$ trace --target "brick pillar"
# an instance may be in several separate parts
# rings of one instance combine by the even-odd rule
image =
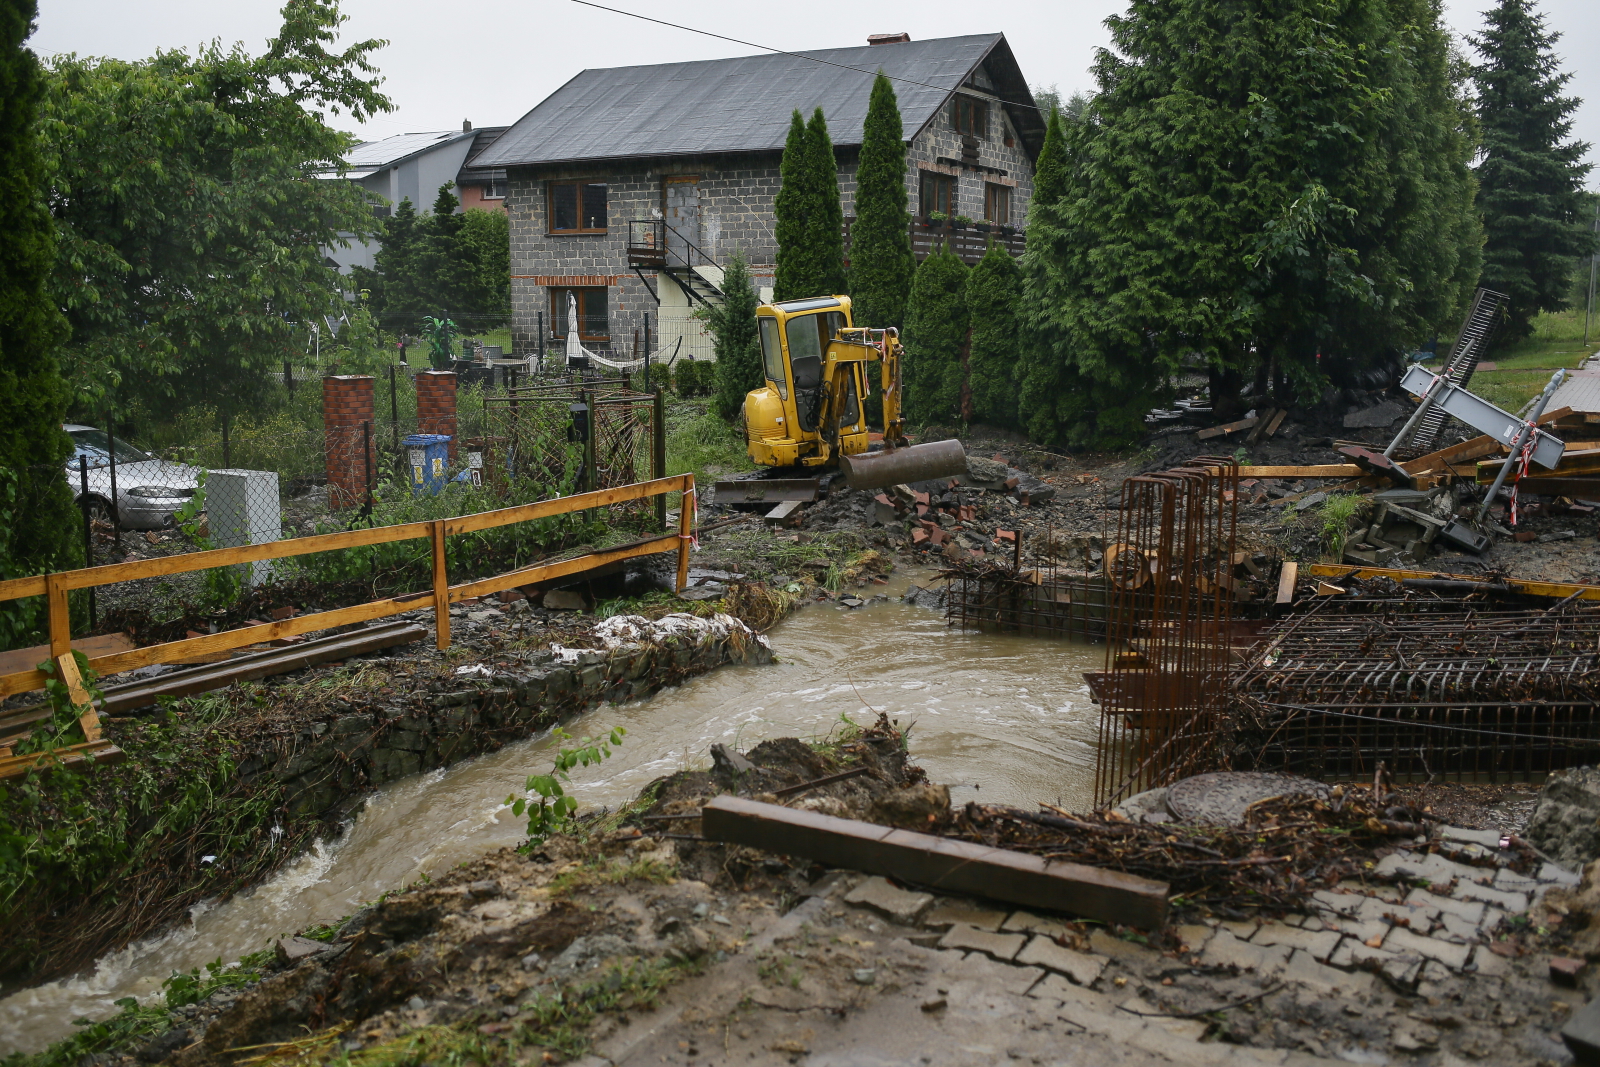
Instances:
[[[450,463],[455,464],[457,451],[457,426],[456,401],[457,379],[455,371],[420,371],[415,378],[417,401],[417,433],[447,435],[451,437],[448,454]]]
[[[326,475],[330,508],[357,506],[366,500],[369,462],[375,464],[376,456],[369,459],[365,454],[366,438],[361,424],[374,425],[374,378],[370,376],[338,375],[323,378],[323,408]]]

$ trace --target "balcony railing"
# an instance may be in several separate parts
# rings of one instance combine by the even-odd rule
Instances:
[[[1021,257],[1025,247],[1025,233],[1008,227],[1000,227],[985,223],[958,226],[949,222],[938,223],[920,219],[912,219],[909,230],[914,258],[919,262],[927,258],[943,243],[967,265],[974,265],[985,255],[991,241],[1002,246],[1014,257]],[[851,230],[856,218],[847,216],[844,227],[844,242],[846,258],[848,259],[852,240]]]
[[[628,224],[627,256],[630,268],[661,269],[715,264],[715,260],[680,231],[670,226],[665,218],[631,219]]]

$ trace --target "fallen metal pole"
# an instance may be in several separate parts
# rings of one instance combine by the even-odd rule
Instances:
[[[1474,520],[1481,525],[1485,519],[1491,506],[1512,468],[1517,463],[1518,455],[1529,434],[1534,431],[1549,399],[1564,380],[1567,373],[1564,369],[1555,372],[1538,398],[1529,419],[1520,426],[1516,435],[1510,444],[1510,455],[1502,465],[1494,482],[1485,497]]]

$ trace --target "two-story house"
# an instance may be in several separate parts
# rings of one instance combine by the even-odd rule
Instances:
[[[461,130],[406,133],[354,146],[344,157],[345,172],[327,171],[320,178],[351,181],[366,190],[374,214],[385,218],[406,198],[419,213],[430,213],[442,184],[454,183],[461,210],[473,209],[504,210],[505,170],[467,165],[468,159],[490,147],[507,127],[475,128],[465,121]],[[329,262],[346,275],[352,266],[374,267],[379,241],[356,240],[352,234],[342,233],[346,245],[324,250]]]
[[[1045,125],[1003,34],[989,34],[913,42],[904,34],[873,36],[866,46],[798,53],[582,71],[469,161],[473,169],[504,169],[510,220],[514,348],[526,352],[558,346],[574,299],[584,344],[626,356],[648,341],[669,346],[682,335],[689,355],[710,359],[710,346],[692,310],[721,299],[722,268],[733,251],[742,251],[768,297],[775,258],[773,205],[791,113],[823,108],[835,148],[845,215],[853,216],[855,177],[871,87],[877,70],[893,79],[908,148],[906,180],[919,259],[933,249],[936,231],[974,262],[993,235],[1020,255],[1024,220]],[[996,233],[945,230],[930,218],[964,216]]]

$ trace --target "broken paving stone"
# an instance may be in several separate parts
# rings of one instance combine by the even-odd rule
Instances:
[[[876,979],[876,968],[861,968],[855,970],[852,977],[857,984],[864,985],[871,985],[875,983]]]
[[[1028,939],[1022,934],[1004,934],[982,929],[959,922],[949,929],[939,943],[939,948],[977,951],[1004,961],[1012,960]]]
[[[863,905],[877,911],[901,925],[911,925],[915,923],[918,915],[935,900],[931,894],[903,890],[891,884],[883,877],[875,876],[868,879],[850,891],[844,898],[847,903]]]
[[[1292,951],[1288,946],[1257,946],[1241,940],[1227,930],[1218,930],[1200,955],[1204,962],[1213,966],[1229,966],[1263,975],[1275,973],[1283,969]]]
[[[961,924],[996,932],[1007,917],[1008,912],[985,908],[959,901],[945,899],[941,901],[923,917],[921,924],[932,929],[943,929]]]
[[[1249,944],[1265,947],[1282,946],[1298,949],[1319,961],[1325,961],[1331,956],[1341,939],[1341,934],[1336,931],[1311,932],[1278,923],[1269,923],[1262,926]]]
[[[1063,922],[1022,910],[1018,910],[1010,915],[1000,927],[1001,931],[1041,934],[1052,938],[1067,934],[1070,930]]]
[[[1060,946],[1047,936],[1035,935],[1015,958],[1017,964],[1039,966],[1065,975],[1078,985],[1090,986],[1105,969],[1109,962],[1106,958],[1093,956]]]
[[[329,945],[323,942],[296,936],[276,941],[274,948],[274,954],[280,965],[288,966],[308,957],[328,949]]]
[[[1418,934],[1408,929],[1397,927],[1389,933],[1384,942],[1384,948],[1405,955],[1413,955],[1438,961],[1453,970],[1459,970],[1466,964],[1471,952],[1471,946],[1452,943]]]

